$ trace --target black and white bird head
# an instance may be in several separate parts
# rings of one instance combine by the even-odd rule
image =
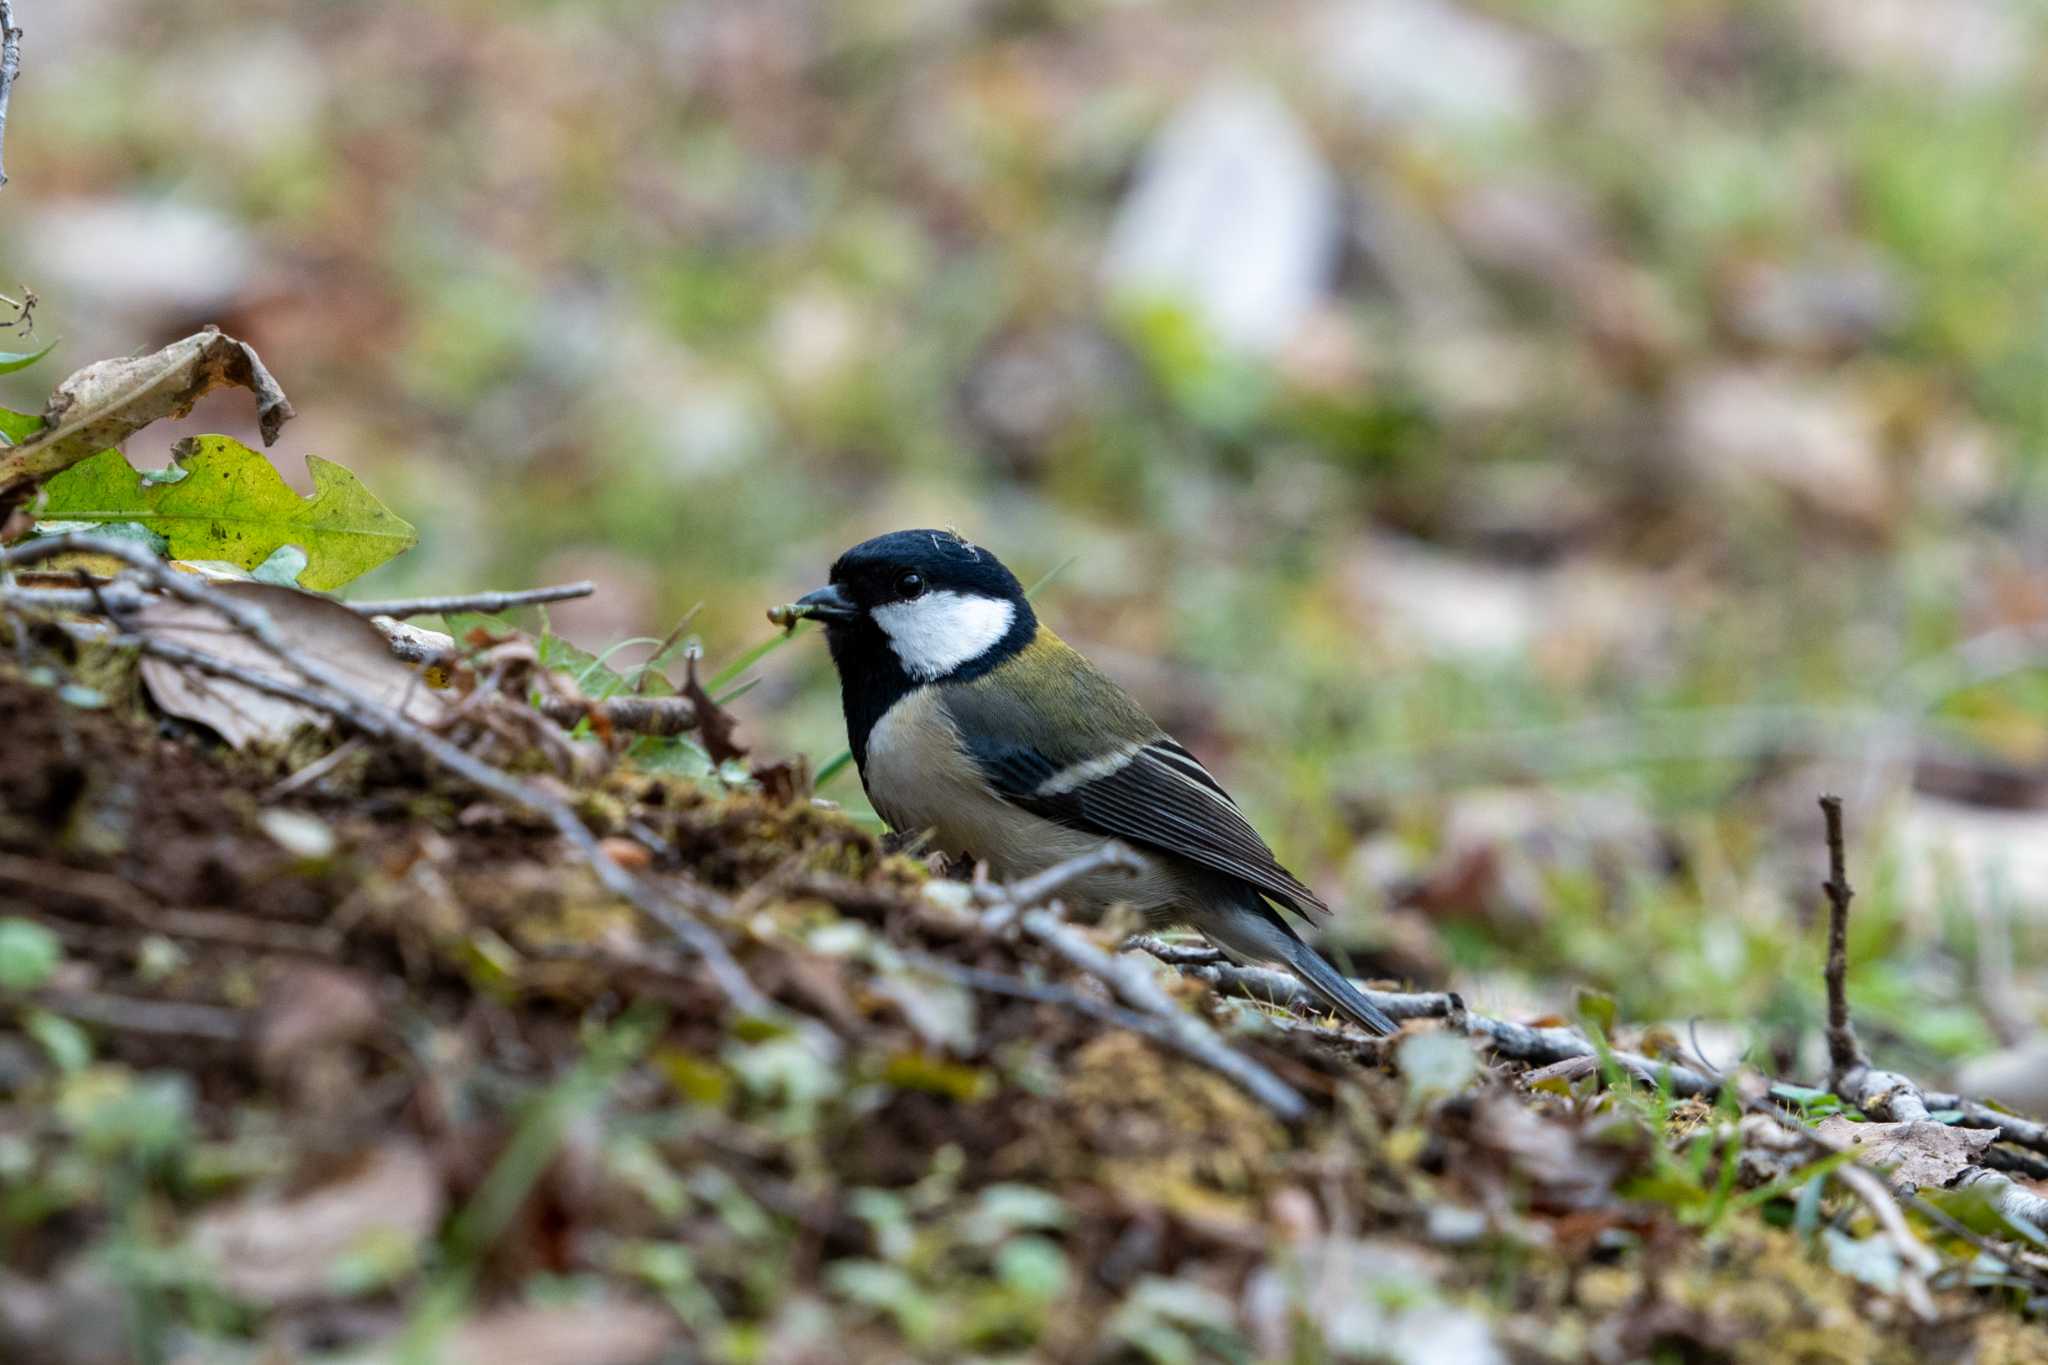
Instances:
[[[944,680],[961,681],[981,674],[1028,646],[1037,632],[1038,622],[1016,577],[994,555],[950,531],[919,529],[894,532],[864,542],[843,553],[831,568],[829,585],[800,599],[797,605],[825,626],[829,648],[843,680],[893,691]]]

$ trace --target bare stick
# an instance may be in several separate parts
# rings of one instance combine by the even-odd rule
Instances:
[[[138,545],[108,538],[74,534],[33,541],[0,552],[0,568],[73,552],[94,553],[119,558],[159,589],[214,612],[300,675],[308,686],[299,688],[251,673],[228,661],[145,635],[129,641],[151,654],[310,705],[390,743],[397,744],[503,801],[542,816],[591,868],[608,891],[638,908],[699,958],[733,1007],[768,1017],[787,1018],[786,1013],[759,991],[732,956],[719,935],[684,911],[668,894],[620,867],[566,801],[544,788],[500,770],[354,689],[344,676],[294,647],[261,608],[213,593],[203,581],[171,570]],[[716,909],[725,899],[702,887],[694,889],[700,908]],[[813,1027],[803,1029],[815,1046],[831,1049],[831,1042]]]
[[[1956,1188],[1976,1186],[1984,1189],[2000,1212],[2007,1217],[2027,1224],[2036,1231],[2048,1229],[2048,1198],[2026,1189],[2001,1173],[1974,1167],[1966,1171],[1953,1183]]]
[[[1038,908],[1075,880],[1109,868],[1134,869],[1139,865],[1134,854],[1112,841],[1006,888],[978,881],[974,891],[988,909],[983,917],[984,926],[998,930],[1014,922],[1024,935],[1043,945],[1066,963],[1104,983],[1129,1008],[1149,1021],[1140,1032],[1225,1076],[1286,1122],[1298,1121],[1308,1112],[1305,1100],[1270,1070],[1234,1049],[1200,1019],[1173,1001],[1146,967],[1104,950],[1050,909]]]
[[[566,727],[587,719],[599,721],[615,730],[662,736],[672,736],[696,729],[699,718],[695,704],[686,697],[621,697],[599,700],[576,697],[542,696],[537,703],[538,709],[551,720]]]
[[[596,585],[589,580],[522,590],[486,591],[470,594],[353,602],[343,603],[353,611],[366,616],[385,616],[401,619],[422,615],[467,612],[491,614],[525,606],[586,597],[595,594]]]
[[[925,971],[976,990],[1057,1006],[1147,1036],[1167,1047],[1176,1046],[1175,1041],[1155,1018],[1047,983],[1036,983],[998,972],[970,967],[931,954],[908,952],[904,959]]]
[[[1024,932],[1077,968],[1105,982],[1127,1004],[1162,1021],[1175,1049],[1229,1078],[1285,1121],[1293,1122],[1306,1115],[1307,1103],[1267,1068],[1231,1048],[1209,1026],[1172,1001],[1146,969],[1102,950],[1048,909],[1025,911],[1019,922]]]
[[[1846,971],[1846,923],[1852,891],[1847,882],[1840,798],[1825,795],[1819,800],[1824,816],[1829,862],[1829,879],[1823,886],[1830,904],[1829,954],[1826,972],[1829,1001],[1828,1038],[1832,1070],[1831,1085],[1840,1096],[1873,1117],[1902,1123],[1931,1122],[1930,1098],[1908,1076],[1875,1069],[1858,1042],[1849,1018],[1844,979]],[[2023,1188],[2001,1173],[1973,1165],[1952,1182],[1957,1187],[1982,1186],[2004,1217],[2037,1227],[2048,1222],[2048,1200]],[[1978,1105],[1981,1126],[1997,1126],[2004,1137],[2007,1131],[2002,1117]]]
[[[1847,966],[1846,934],[1850,905],[1854,892],[1847,880],[1841,797],[1826,794],[1818,800],[1824,817],[1829,876],[1823,887],[1829,906],[1828,948],[1825,977],[1828,1004],[1827,1039],[1830,1061],[1830,1085],[1838,1093],[1849,1074],[1869,1065],[1851,1024],[1845,981]]]
[[[120,1031],[153,1036],[202,1039],[207,1041],[234,1044],[244,1042],[250,1035],[250,1017],[248,1012],[197,1003],[144,1000],[82,991],[45,990],[33,996],[38,1005],[64,1017]]]
[[[4,143],[5,127],[12,90],[19,71],[22,31],[14,25],[11,0],[0,0],[0,186],[4,186],[8,179],[4,169]]]
[[[1576,1061],[1598,1064],[1599,1049],[1575,1031],[1563,1028],[1537,1028],[1469,1012],[1457,993],[1395,993],[1358,988],[1395,1020],[1438,1018],[1476,1038],[1497,1057],[1538,1067]],[[1128,939],[1126,947],[1141,949],[1231,994],[1284,1009],[1316,1013],[1321,1005],[1300,981],[1285,971],[1230,963],[1216,949],[1168,943],[1147,934]],[[1675,1095],[1711,1098],[1719,1092],[1718,1080],[1682,1063],[1612,1050],[1611,1059],[1634,1078],[1653,1087],[1666,1080]]]
[[[1907,1272],[1900,1277],[1900,1288],[1909,1308],[1922,1322],[1931,1321],[1938,1315],[1924,1279],[1940,1268],[1940,1258],[1913,1233],[1887,1183],[1869,1169],[1850,1162],[1834,1170],[1834,1177],[1861,1200],[1872,1212]]]
[[[2016,1255],[2012,1249],[1976,1233],[1908,1187],[1900,1187],[1864,1167],[1849,1164],[1834,1171],[1846,1187],[1864,1197],[1870,1186],[1855,1177],[1864,1176],[1890,1199],[1907,1208],[2006,1267],[2013,1275],[2038,1286],[2045,1279],[2038,1268]],[[1757,1093],[1743,1100],[1743,1108],[1779,1135],[1779,1142],[1792,1149],[1805,1147],[1822,1156],[1854,1154],[1855,1147],[1791,1117]],[[2036,1198],[2007,1181],[2003,1187],[1986,1187],[1994,1204],[2009,1216],[2025,1216],[2026,1199]],[[1966,1185],[1993,1177],[1995,1173],[1972,1167],[1956,1183]],[[1883,1221],[1883,1208],[1872,1202],[1873,1211]]]
[[[1947,1092],[1923,1092],[1921,1097],[1927,1106],[1934,1110],[1958,1110],[1962,1115],[1960,1125],[1964,1127],[1997,1130],[2001,1140],[2041,1153],[2048,1153],[2048,1125],[2016,1115],[2004,1113],[1978,1101]]]

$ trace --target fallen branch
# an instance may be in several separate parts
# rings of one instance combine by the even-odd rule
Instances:
[[[979,991],[1056,1006],[1146,1036],[1168,1047],[1178,1046],[1159,1020],[1126,1008],[1047,983],[1033,983],[1011,975],[967,966],[930,953],[907,952],[904,960],[938,977]]]
[[[977,881],[974,890],[986,908],[982,924],[993,931],[1013,925],[1071,966],[1102,982],[1145,1023],[1136,1030],[1225,1076],[1286,1122],[1298,1121],[1307,1113],[1307,1102],[1269,1069],[1234,1049],[1208,1025],[1168,996],[1152,973],[1137,962],[1104,950],[1053,910],[1043,906],[1076,879],[1107,869],[1135,870],[1139,865],[1135,854],[1113,842],[1004,888]]]
[[[596,585],[589,580],[522,590],[490,591],[465,594],[343,603],[363,616],[384,616],[400,619],[423,615],[468,612],[492,614],[519,607],[587,597],[595,593]]]
[[[1496,1057],[1539,1067],[1572,1062],[1571,1075],[1587,1074],[1599,1067],[1600,1049],[1573,1029],[1533,1027],[1470,1012],[1456,993],[1392,993],[1360,987],[1362,993],[1396,1020],[1437,1018],[1477,1039]],[[1321,1003],[1297,978],[1284,971],[1232,963],[1213,948],[1168,943],[1148,934],[1129,939],[1126,946],[1140,949],[1229,993],[1282,1009],[1321,1014]],[[1667,1082],[1676,1096],[1710,1098],[1719,1092],[1719,1081],[1688,1065],[1623,1051],[1609,1051],[1608,1056],[1635,1079],[1652,1087]]]
[[[558,724],[568,727],[586,719],[613,730],[660,736],[674,736],[697,728],[699,716],[696,704],[686,697],[622,697],[600,700],[560,696],[541,696],[536,704],[541,713]]]
[[[720,936],[677,905],[666,890],[647,883],[619,865],[566,802],[541,785],[505,773],[355,689],[343,675],[291,645],[261,608],[214,593],[204,581],[171,569],[139,546],[108,538],[74,534],[33,541],[0,552],[0,567],[11,567],[69,553],[101,554],[120,559],[153,587],[211,611],[303,678],[305,687],[295,687],[208,654],[143,634],[115,638],[144,652],[313,707],[371,735],[404,748],[496,798],[544,818],[593,871],[606,890],[633,905],[701,960],[732,1007],[764,1017],[788,1019],[787,1013],[761,993],[730,953]],[[699,908],[715,912],[725,899],[704,888],[694,889]],[[805,1028],[815,1046],[830,1048],[813,1025]]]

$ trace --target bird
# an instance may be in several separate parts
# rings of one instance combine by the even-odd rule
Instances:
[[[938,850],[976,860],[1002,881],[1023,878],[1116,841],[1136,853],[1139,870],[1107,868],[1079,879],[1063,892],[1078,909],[1099,910],[1126,901],[1155,926],[1186,923],[1235,960],[1280,963],[1338,1014],[1375,1035],[1391,1035],[1398,1026],[1296,933],[1282,908],[1312,925],[1331,912],[1317,894],[1285,868],[1202,761],[1163,730],[1130,695],[1040,621],[1015,575],[990,552],[950,530],[911,529],[878,536],[846,550],[831,567],[828,582],[770,618],[819,621],[838,676],[850,748],[871,805],[895,832],[928,835]]]

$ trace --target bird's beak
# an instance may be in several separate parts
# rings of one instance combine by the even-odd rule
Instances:
[[[802,610],[802,616],[829,623],[856,620],[861,614],[855,603],[836,585],[829,585],[812,592],[799,599],[794,605]]]

